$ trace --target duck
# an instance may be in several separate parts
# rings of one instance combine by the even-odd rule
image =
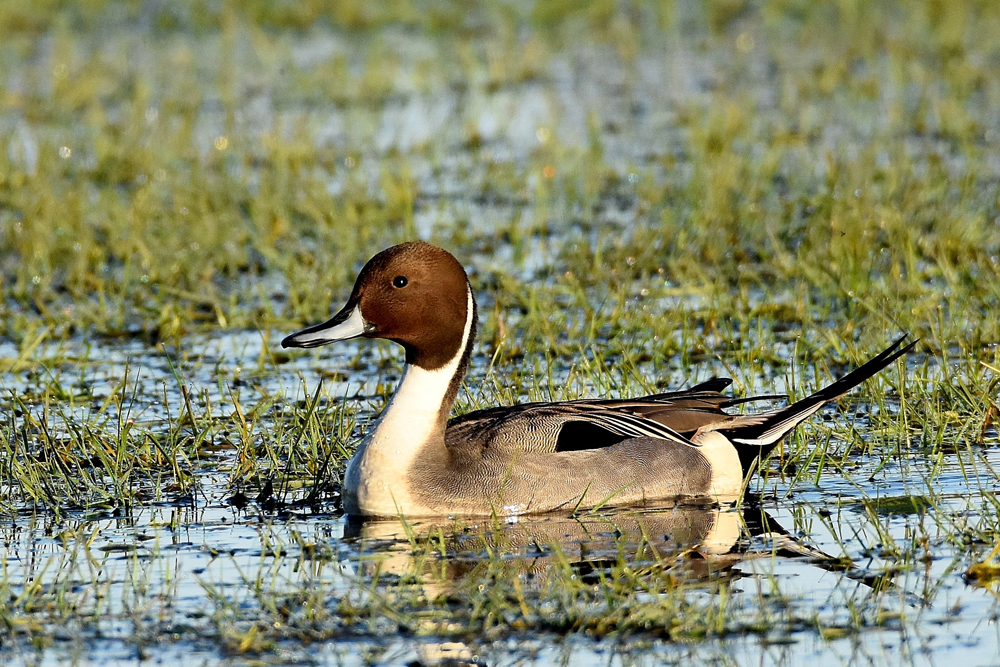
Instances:
[[[379,416],[370,424],[348,463],[340,486],[344,513],[355,517],[515,516],[686,499],[737,503],[752,472],[785,436],[824,405],[839,398],[911,350],[918,341],[904,335],[862,365],[817,392],[783,407],[743,414],[727,412],[732,406],[775,397],[733,398],[722,393],[733,380],[717,377],[685,389],[634,398],[589,398],[556,402],[535,402],[482,409],[451,417],[452,408],[468,369],[476,334],[477,306],[466,270],[450,252],[420,240],[386,248],[370,259],[359,274],[346,304],[330,319],[283,338],[282,348],[312,348],[359,337],[388,339],[402,346],[406,361],[399,384]]]

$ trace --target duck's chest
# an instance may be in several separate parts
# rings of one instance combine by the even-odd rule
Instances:
[[[344,508],[349,514],[390,516],[428,514],[430,509],[414,492],[414,485],[420,482],[414,479],[415,462],[432,445],[433,429],[418,423],[407,422],[400,413],[387,410],[377,421],[363,439],[347,467],[342,487]]]
[[[738,498],[742,488],[743,480],[743,472],[738,453],[730,440],[718,432],[710,431],[695,436],[692,440],[700,446],[699,452],[708,460],[711,471],[711,483],[708,494],[722,501],[733,501]]]

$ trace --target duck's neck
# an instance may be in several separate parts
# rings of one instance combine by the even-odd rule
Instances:
[[[379,419],[372,433],[372,439],[397,443],[411,443],[414,447],[422,443],[444,442],[444,433],[448,418],[468,366],[475,335],[476,306],[470,288],[467,293],[466,320],[459,349],[446,364],[431,371],[413,363],[406,363],[399,385]]]
[[[468,366],[475,334],[476,306],[469,288],[465,324],[461,345],[451,359],[444,366],[431,370],[407,362],[398,387],[385,409],[363,439],[348,466],[343,485],[345,509],[352,513],[394,515],[401,511],[414,512],[407,484],[409,471],[418,457],[446,458],[447,454],[444,436],[448,418]]]

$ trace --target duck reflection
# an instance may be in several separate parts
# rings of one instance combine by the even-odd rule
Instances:
[[[779,556],[808,558],[825,569],[845,570],[843,562],[797,541],[764,510],[749,503],[741,507],[713,505],[684,504],[566,516],[552,515],[524,516],[513,519],[490,519],[368,520],[350,519],[345,527],[344,540],[353,543],[363,575],[416,575],[421,563],[433,562],[440,574],[442,564],[447,568],[447,578],[457,579],[483,563],[502,561],[521,573],[540,574],[557,563],[571,565],[584,578],[623,562],[633,566],[656,565],[689,581],[742,576],[732,570],[733,565],[749,558]]]
[[[706,600],[702,593],[725,589],[739,592],[743,587],[729,585],[739,579],[756,576],[754,567],[740,567],[752,559],[798,558],[821,570],[832,571],[877,591],[891,586],[890,574],[878,576],[854,567],[848,560],[833,557],[795,538],[752,498],[740,506],[681,504],[566,516],[522,516],[515,519],[347,520],[340,544],[345,563],[364,580],[365,589],[376,591],[384,610],[392,615],[415,604],[419,611],[406,627],[415,634],[428,637],[412,647],[422,665],[480,665],[483,646],[477,640],[464,643],[453,633],[465,631],[470,617],[487,612],[497,626],[514,631],[532,629],[534,622],[545,626],[550,613],[557,629],[569,618],[600,633],[623,622],[627,628],[629,611],[611,613],[605,626],[586,612],[605,603],[602,595],[619,596],[640,610],[649,603],[655,631],[670,632],[671,625],[654,626],[666,618],[682,618],[687,607],[676,600]],[[560,609],[580,610],[579,616],[564,616]],[[443,632],[450,635],[446,642],[433,639]]]

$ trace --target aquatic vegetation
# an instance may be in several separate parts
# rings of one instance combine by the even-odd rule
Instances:
[[[996,157],[1000,148],[1000,5],[985,1],[804,3],[787,0],[485,3],[447,1],[210,3],[6,0],[0,4],[0,520],[5,549],[0,578],[0,660],[24,663],[117,656],[276,662],[563,662],[621,655],[638,664],[698,660],[856,662],[891,650],[913,661],[956,649],[995,657],[995,546],[1000,540],[996,495],[1000,365],[1000,195]],[[285,332],[328,315],[368,256],[413,236],[447,247],[467,266],[480,301],[480,341],[458,410],[517,401],[634,394],[730,375],[736,392],[806,394],[905,331],[923,339],[917,352],[802,428],[769,461],[749,492],[802,547],[737,521],[734,563],[608,528],[596,563],[563,536],[519,545],[517,526],[432,527],[412,523],[383,538],[353,537],[338,514],[336,481],[355,441],[397,381],[401,362],[387,345],[289,354],[275,346]],[[524,569],[541,556],[545,571]]]

